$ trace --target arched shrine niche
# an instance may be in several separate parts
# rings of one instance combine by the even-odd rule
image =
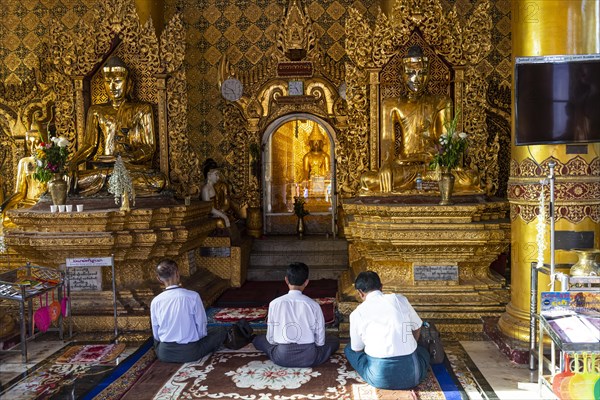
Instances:
[[[264,225],[266,234],[291,234],[295,232],[296,218],[293,214],[295,198],[301,198],[305,203],[305,209],[310,212],[310,216],[306,218],[307,230],[309,234],[326,234],[334,232],[335,216],[335,185],[334,154],[335,138],[333,128],[318,117],[308,114],[294,114],[275,120],[264,132],[262,141],[263,155],[262,178],[263,195]]]

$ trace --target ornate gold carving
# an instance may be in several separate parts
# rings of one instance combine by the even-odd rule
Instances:
[[[555,200],[555,215],[556,221],[563,219],[572,223],[580,223],[586,217],[597,223],[600,221],[600,157],[594,157],[589,162],[580,156],[576,156],[564,162],[553,157],[549,157],[543,160],[539,164],[530,158],[523,159],[520,163],[513,159],[511,163],[511,177],[508,188],[508,197],[511,202],[511,217],[513,221],[519,217],[529,224],[537,217],[539,210],[540,178],[545,178],[549,173],[549,164],[552,160],[556,165],[554,169],[556,175],[554,192]]]
[[[391,21],[381,13],[378,17],[373,29],[356,9],[350,9],[346,25],[347,44],[346,49],[354,67],[359,70],[365,70],[369,68],[383,68],[397,54],[413,42],[423,41],[436,54],[443,57],[454,70],[464,69],[464,81],[470,84],[463,87],[461,82],[457,82],[455,105],[462,108],[462,121],[469,121],[463,125],[470,138],[469,163],[471,168],[476,167],[481,174],[487,194],[494,194],[499,187],[498,176],[499,172],[498,165],[499,138],[488,133],[485,121],[485,110],[482,104],[486,92],[487,84],[476,67],[491,50],[491,31],[492,25],[489,1],[482,1],[464,23],[459,20],[455,8],[449,13],[444,13],[439,0],[397,0],[393,8],[393,17]],[[345,165],[346,160],[338,158],[338,170],[343,175],[345,169],[353,169],[352,174],[358,176],[368,169],[369,165],[373,168],[378,163],[373,159],[373,154],[367,155],[360,146],[367,135],[367,124],[378,126],[378,116],[370,114],[370,120],[364,125],[353,126],[353,130],[357,131],[358,141],[351,146],[354,156],[345,158],[363,158],[355,164]],[[352,181],[347,194],[352,195],[357,194],[359,179]],[[348,99],[348,107],[351,113],[354,107],[353,101],[365,101],[360,98],[356,99],[352,97]],[[364,81],[353,82],[365,91],[368,83]],[[347,75],[353,74],[351,66],[346,65]],[[358,89],[349,85],[349,92]],[[416,35],[417,29],[422,36]],[[353,122],[349,117],[349,125]]]
[[[82,96],[83,85],[74,86],[73,81],[81,81],[81,77],[92,78],[90,95],[94,103],[103,101],[103,90],[98,89],[103,85],[98,76],[91,77],[92,72],[113,51],[121,57],[131,69],[136,83],[136,98],[150,102],[157,108],[158,127],[159,161],[161,171],[168,175],[177,194],[181,196],[197,194],[202,181],[197,155],[190,149],[187,128],[187,92],[185,71],[183,65],[185,50],[185,32],[180,13],[176,13],[163,30],[159,42],[150,18],[142,27],[137,15],[134,0],[111,0],[97,3],[91,25],[81,20],[71,31],[59,23],[52,24],[46,58],[54,67],[50,75],[53,88],[57,95],[56,108],[56,124],[58,132],[70,138],[74,151],[77,145],[77,130],[82,131],[74,122],[82,123],[84,102]],[[117,43],[116,51],[111,49],[112,43]]]

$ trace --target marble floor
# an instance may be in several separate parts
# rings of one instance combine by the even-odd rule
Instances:
[[[458,365],[466,370],[475,379],[464,386],[469,399],[500,399],[515,400],[552,399],[556,398],[545,387],[540,395],[537,380],[537,373],[529,370],[527,365],[518,365],[508,360],[492,341],[459,341],[448,346],[447,353],[453,365]],[[48,333],[28,343],[29,360],[26,364],[22,362],[20,353],[6,353],[0,354],[0,399],[3,398],[2,393],[28,374],[32,373],[43,364],[45,360],[69,343],[59,340],[55,334]],[[132,342],[115,362],[123,360],[136,349],[139,342]],[[102,340],[99,336],[83,337],[76,337],[72,338],[83,343],[92,340]],[[463,358],[460,360],[451,360],[454,358]],[[78,398],[76,397],[58,397],[62,398]]]

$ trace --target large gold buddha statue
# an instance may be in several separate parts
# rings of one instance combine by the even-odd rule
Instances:
[[[370,194],[376,192],[397,193],[414,189],[416,179],[420,174],[424,181],[439,181],[439,172],[429,170],[429,164],[437,150],[440,136],[445,133],[448,123],[452,118],[452,101],[448,96],[434,95],[425,92],[429,75],[429,62],[419,46],[412,46],[402,61],[403,68],[402,77],[408,92],[406,97],[385,99],[382,104],[381,123],[381,150],[385,157],[379,170],[366,172],[361,177],[361,194]],[[480,192],[478,173],[464,168],[457,168],[453,173],[456,177],[455,192],[465,191]]]
[[[93,195],[105,189],[108,177],[112,172],[117,155],[121,155],[133,181],[136,196],[147,196],[161,191],[165,187],[166,177],[160,172],[152,169],[152,162],[156,149],[156,140],[152,107],[149,103],[132,101],[129,97],[133,87],[127,67],[119,58],[112,56],[105,64],[102,70],[105,88],[109,98],[107,103],[90,106],[88,111],[83,142],[71,160],[69,165],[74,189],[81,195],[86,196]],[[85,169],[79,171],[78,166],[85,162]]]
[[[13,226],[12,225],[6,213],[7,210],[18,208],[29,208],[36,204],[39,199],[45,192],[47,188],[46,183],[41,182],[34,178],[34,174],[36,169],[36,161],[34,155],[37,147],[41,140],[39,126],[34,122],[31,127],[26,133],[25,141],[28,147],[30,155],[20,159],[17,166],[17,172],[14,192],[1,204],[2,226],[7,227]]]

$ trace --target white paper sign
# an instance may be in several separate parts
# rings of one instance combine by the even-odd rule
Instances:
[[[100,266],[96,267],[71,267],[68,274],[70,287],[72,291],[102,291],[102,270]]]
[[[80,258],[66,258],[66,266],[69,270],[68,273],[71,291],[102,291],[102,266],[113,266],[113,257],[82,257]]]
[[[84,267],[107,266],[112,266],[113,262],[112,257],[84,257],[80,258],[66,258],[66,267]]]

